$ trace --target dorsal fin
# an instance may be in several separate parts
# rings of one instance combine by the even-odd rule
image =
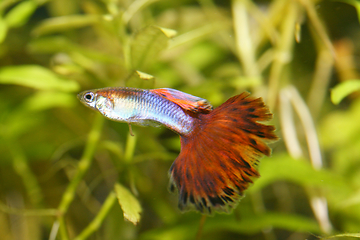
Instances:
[[[158,89],[153,89],[149,90],[149,91],[167,99],[168,100],[178,105],[185,110],[188,111],[195,113],[207,113],[211,112],[213,108],[211,104],[205,99],[188,94],[174,89],[166,88],[162,88]]]

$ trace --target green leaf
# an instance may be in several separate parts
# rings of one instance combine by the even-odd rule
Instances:
[[[291,231],[301,232],[305,232],[322,233],[316,221],[312,219],[297,215],[292,214],[276,213],[267,212],[263,214],[250,216],[245,218],[241,221],[235,221],[231,218],[225,217],[219,221],[219,218],[209,219],[207,223],[205,224],[204,231],[219,230],[228,230],[239,233],[255,234],[256,233],[261,232],[261,230],[271,227],[285,229]]]
[[[145,80],[149,80],[154,79],[154,76],[151,75],[140,71],[135,71],[141,79]]]
[[[319,124],[320,139],[323,147],[334,150],[339,147],[344,149],[344,147],[357,146],[353,143],[360,141],[360,137],[359,133],[360,129],[359,121],[360,117],[360,99],[354,99],[350,106],[348,110],[342,110],[334,111],[328,114]]]
[[[135,225],[140,221],[140,215],[142,211],[141,205],[138,201],[128,189],[121,185],[121,184],[117,183],[116,185],[115,183],[115,192],[118,199],[120,205],[123,211],[124,217],[127,220],[131,222]]]
[[[46,124],[46,119],[43,115],[38,113],[34,114],[28,113],[30,112],[20,111],[16,111],[9,114],[4,118],[3,116],[2,119],[2,123],[0,126],[0,136],[3,135],[8,137],[15,138],[34,129],[40,125],[41,124],[42,126],[45,122]]]
[[[75,44],[65,37],[63,36],[45,36],[47,37],[43,37],[37,38],[29,42],[28,47],[27,45],[28,49],[31,53],[42,54],[49,54],[61,52],[65,52],[76,51],[76,50],[81,47],[76,45]]]
[[[335,188],[339,190],[344,190],[348,189],[344,179],[328,171],[324,170],[316,170],[312,167],[308,161],[302,159],[297,161],[286,154],[282,154],[280,155],[275,155],[272,157],[261,162],[260,169],[261,176],[249,190],[250,191],[257,191],[272,183],[276,181],[284,180],[298,184],[302,186],[315,186],[322,187]]]
[[[41,91],[34,94],[34,95],[27,99],[23,105],[23,109],[26,111],[40,111],[48,109],[55,107],[70,107],[75,105],[76,101],[74,94],[65,93],[61,92],[43,91]]]
[[[43,67],[35,65],[23,65],[21,66],[12,66],[0,68],[0,84],[15,84],[19,85],[33,88],[41,90],[54,90],[65,91],[69,92],[78,91],[79,87],[78,83],[74,81],[70,81],[60,77],[55,74],[51,71]]]
[[[35,1],[23,1],[18,4],[14,7],[6,14],[5,19],[5,20],[9,27],[18,27],[22,26],[27,23],[28,20],[32,14],[33,14],[37,7],[37,5]]]
[[[359,205],[360,203],[360,191],[358,191],[356,192],[350,196],[345,199],[341,204],[342,209],[343,208],[346,208],[351,207],[355,205]]]
[[[168,38],[172,38],[176,36],[177,35],[177,31],[172,29],[160,27],[159,28]]]
[[[77,55],[81,54],[88,58],[98,61],[106,63],[121,65],[123,60],[119,57],[115,55],[106,54],[102,52],[87,48],[75,43],[69,39],[63,36],[48,36],[39,38],[33,40],[28,44],[28,48],[30,52],[38,54],[51,54],[61,52],[65,52],[72,56],[75,52]]]
[[[122,16],[124,24],[128,24],[128,23],[130,20],[136,13],[150,4],[159,0],[133,0],[126,10],[123,14],[123,16]],[[115,9],[114,13],[116,11]]]
[[[0,17],[0,43],[1,43],[5,40],[7,33],[8,27],[5,21]]]
[[[64,16],[52,18],[43,21],[39,26],[34,29],[32,33],[37,36],[48,34],[50,33],[66,31],[70,29],[74,29],[83,27],[91,25],[98,22],[102,19],[102,16],[98,15],[73,15],[71,16]]]
[[[354,92],[360,90],[360,80],[349,80],[342,83],[338,84],[335,88],[331,90],[331,99],[334,104],[339,104],[345,97]]]
[[[137,33],[131,43],[130,48],[131,68],[134,70],[140,70],[145,71],[158,57],[161,51],[167,48],[168,41],[168,37],[164,33],[164,32],[157,27],[153,26],[150,26],[143,29]]]
[[[190,49],[183,53],[179,58],[181,61],[186,63],[186,65],[189,65],[195,69],[203,69],[210,66],[214,66],[214,64],[220,61],[225,57],[222,53],[223,50],[219,47],[208,43],[209,42],[203,42],[205,43],[198,44],[194,46]]]
[[[154,76],[151,75],[140,71],[134,71],[126,80],[126,85],[127,87],[142,88],[146,89],[153,88],[154,86],[155,79]]]

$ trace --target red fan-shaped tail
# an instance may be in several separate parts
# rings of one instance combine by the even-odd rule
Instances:
[[[259,177],[258,168],[259,159],[264,155],[270,156],[272,150],[267,146],[267,142],[277,139],[273,126],[265,125],[258,122],[271,120],[272,115],[264,104],[261,98],[255,98],[249,97],[249,93],[244,93],[231,98],[219,107],[207,114],[199,114],[198,119],[192,132],[186,136],[181,136],[181,151],[170,170],[170,191],[179,190],[179,209],[186,210],[195,209],[210,215],[214,211],[227,212],[236,206],[244,191],[253,182],[253,178]]]

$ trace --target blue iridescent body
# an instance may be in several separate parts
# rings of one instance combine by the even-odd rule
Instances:
[[[109,119],[122,122],[133,123],[139,125],[156,125],[161,124],[182,135],[188,134],[192,129],[194,125],[193,123],[194,119],[183,111],[184,110],[177,104],[148,90],[131,88],[105,88],[101,89],[98,89],[86,91],[79,94],[78,98],[87,106],[97,110]]]

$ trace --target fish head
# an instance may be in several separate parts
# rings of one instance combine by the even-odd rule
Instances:
[[[109,115],[109,112],[113,111],[114,107],[112,99],[107,96],[103,96],[105,95],[100,93],[96,90],[89,90],[79,93],[77,96],[81,103],[88,107],[98,111],[104,115],[106,116]]]
[[[86,106],[92,108],[92,109],[96,109],[96,100],[97,96],[96,92],[95,92],[91,90],[87,90],[89,91],[85,91],[78,94],[77,97],[80,101],[82,103]]]

